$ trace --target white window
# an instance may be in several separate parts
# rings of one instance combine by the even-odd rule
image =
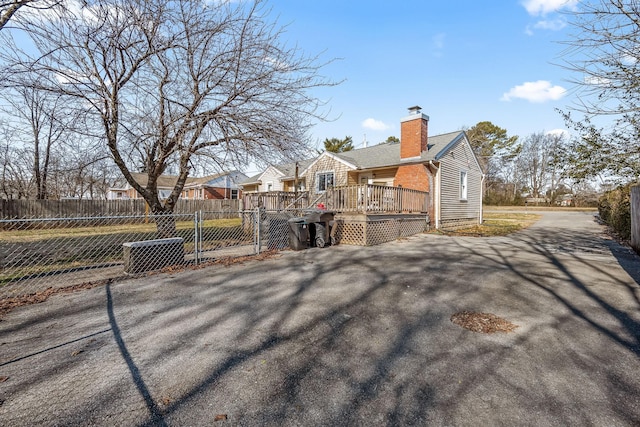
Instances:
[[[460,199],[463,200],[467,200],[467,192],[468,188],[467,175],[467,171],[460,171]]]
[[[273,191],[273,184],[272,182],[268,182],[266,183],[267,189],[268,192]]]
[[[238,190],[236,189],[232,189],[231,192],[231,199],[238,199]]]
[[[319,193],[326,191],[329,188],[334,186],[334,172],[322,172],[316,174],[316,192]]]

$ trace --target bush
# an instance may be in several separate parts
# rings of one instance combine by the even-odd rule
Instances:
[[[631,232],[630,197],[630,184],[606,192],[599,200],[598,207],[600,218],[624,239],[629,239]]]

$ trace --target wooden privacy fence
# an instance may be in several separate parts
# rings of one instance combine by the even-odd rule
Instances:
[[[416,213],[423,213],[428,212],[429,202],[429,193],[405,188],[365,184],[333,188],[326,191],[324,197],[319,200],[325,204],[326,209],[342,212],[385,213],[401,213],[405,212]]]
[[[149,212],[145,201],[141,199],[126,199],[124,200],[0,200],[0,219],[52,218],[110,216],[142,215]],[[239,211],[239,200],[185,200],[179,199],[174,210],[173,214],[191,214],[197,211]]]

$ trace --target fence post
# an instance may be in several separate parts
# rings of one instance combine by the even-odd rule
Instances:
[[[261,208],[257,207],[254,212],[255,217],[254,220],[255,228],[254,233],[255,249],[256,247],[255,253],[260,255],[261,247]]]
[[[199,212],[195,210],[194,215],[194,261],[196,265],[200,263],[200,250],[199,245],[200,247],[199,225]]]

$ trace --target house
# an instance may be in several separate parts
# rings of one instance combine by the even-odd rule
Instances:
[[[424,194],[429,203],[410,208],[412,213],[419,212],[424,205],[432,227],[449,228],[477,224],[482,221],[482,188],[484,176],[464,130],[432,136],[428,135],[429,117],[421,112],[421,107],[409,107],[409,115],[401,120],[401,134],[399,143],[386,143],[341,153],[325,152],[316,158],[298,164],[307,166],[299,169],[299,182],[303,182],[311,203],[320,199],[327,207],[341,212],[351,198],[362,207],[365,213],[387,214],[391,212],[407,213],[406,203],[399,205],[397,200],[416,194]],[[264,179],[272,183],[271,189],[275,191],[277,182],[283,192],[291,181],[290,165],[281,168],[275,166],[267,169],[252,182],[241,183],[246,191],[268,191]],[[356,188],[355,192],[345,190],[349,188]],[[322,195],[328,196],[324,202]]]
[[[262,192],[283,191],[290,192],[295,191],[295,184],[296,166],[298,169],[298,191],[306,190],[306,185],[304,177],[300,177],[300,173],[306,169],[310,165],[314,159],[277,165],[272,165],[266,168],[265,170],[254,176],[249,178],[241,183],[244,192]]]
[[[180,197],[189,200],[222,199],[239,199],[241,196],[241,190],[238,183],[247,179],[246,175],[237,171],[223,173],[201,177],[188,177]],[[127,183],[126,184],[115,187],[109,189],[107,198],[112,200],[115,199],[138,199],[142,198],[135,189]],[[157,184],[159,195],[161,199],[167,198],[172,192],[178,177],[171,175],[163,175],[158,178]],[[138,183],[144,187],[147,185],[148,177],[146,173],[133,173],[132,176]]]

